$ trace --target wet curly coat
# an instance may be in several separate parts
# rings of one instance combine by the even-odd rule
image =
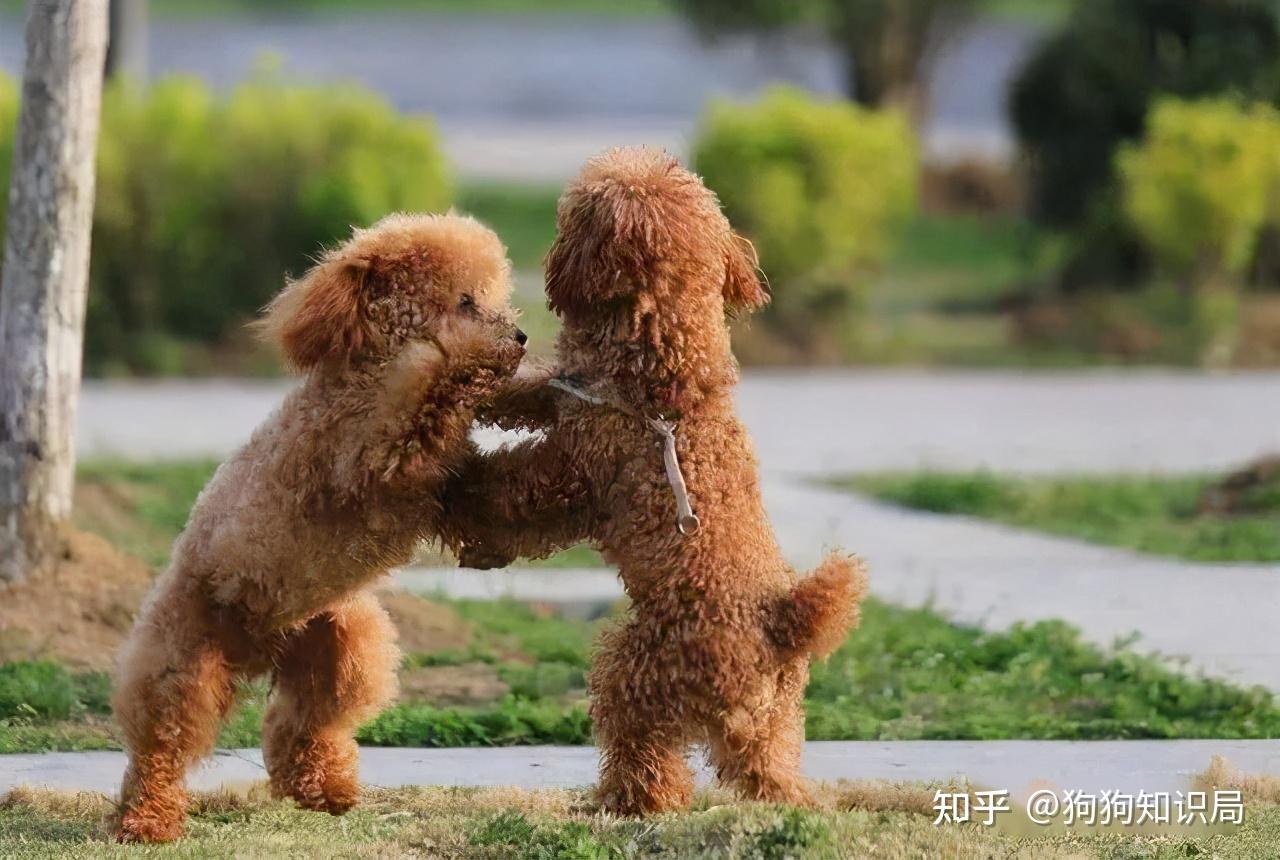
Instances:
[[[764,510],[753,448],[732,404],[737,372],[725,314],[758,308],[768,300],[749,244],[732,231],[711,191],[667,154],[642,148],[614,150],[590,161],[559,201],[557,237],[546,263],[549,306],[562,318],[558,372],[605,388],[625,409],[594,405],[546,389],[502,400],[493,416],[499,424],[543,430],[542,436],[488,456],[475,456],[447,491],[446,537],[469,566],[494,567],[517,557],[539,557],[576,542],[591,541],[619,571],[631,603],[627,621],[604,635],[589,680],[594,730],[603,755],[600,796],[608,811],[635,814],[682,808],[691,801],[692,779],[684,757],[690,744],[705,742],[719,777],[753,799],[803,803],[808,797],[799,769],[804,734],[802,700],[810,659],[837,648],[856,621],[866,577],[858,559],[835,553],[803,580],[783,559]],[[678,454],[701,530],[688,537],[676,531],[676,507],[656,435],[636,415],[667,417],[678,421]]]
[[[468,434],[475,408],[511,376],[524,352],[509,304],[510,267],[497,236],[473,220],[454,216],[394,215],[351,237],[278,295],[260,325],[306,378],[218,471],[199,497],[167,570],[157,581],[121,654],[113,705],[130,757],[123,785],[120,839],[163,842],[181,835],[186,812],[185,771],[210,751],[238,680],[270,672],[273,683],[263,730],[264,757],[273,790],[313,809],[339,814],[355,804],[358,790],[354,729],[394,697],[398,657],[391,623],[367,588],[384,572],[407,561],[416,542],[439,531],[438,488],[469,449]]]

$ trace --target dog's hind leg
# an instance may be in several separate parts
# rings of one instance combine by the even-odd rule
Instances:
[[[121,841],[162,842],[174,840],[183,833],[187,802],[184,780],[189,767],[212,750],[220,721],[234,702],[233,673],[226,653],[208,626],[200,623],[201,612],[195,599],[162,594],[146,611],[124,649],[113,698],[113,710],[130,757],[121,792],[121,816],[117,836]]]
[[[692,801],[693,775],[684,758],[686,746],[681,737],[682,731],[679,726],[616,719],[616,715],[596,728],[596,740],[601,750],[602,763],[597,795],[604,810],[617,815],[638,815],[687,809]]]
[[[809,806],[812,802],[801,773],[801,755],[804,739],[803,691],[807,678],[807,667],[792,665],[781,670],[771,706],[765,712],[757,707],[728,708],[709,730],[709,758],[721,783],[733,786],[748,799]]]
[[[670,704],[663,696],[678,695],[667,686],[637,670],[630,662],[639,652],[626,645],[625,634],[602,648],[590,677],[591,711],[595,740],[600,749],[602,764],[597,794],[605,811],[621,815],[637,815],[685,809],[691,804],[693,792],[693,775],[685,760],[688,730],[680,721],[671,719]]]
[[[394,697],[399,653],[394,644],[395,631],[387,615],[371,594],[363,593],[310,619],[304,627],[289,636],[277,657],[274,688],[264,721],[263,740],[264,757],[274,795],[293,798],[304,808],[340,815],[356,804],[359,787],[357,767],[358,750],[353,735],[359,724],[369,719]]]

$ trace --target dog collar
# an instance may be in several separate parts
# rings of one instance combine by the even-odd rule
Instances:
[[[592,405],[609,407],[639,420],[659,437],[663,448],[664,470],[675,500],[677,512],[676,522],[678,531],[685,536],[696,534],[700,528],[700,521],[692,508],[685,480],[678,459],[676,434],[678,427],[677,421],[644,415],[619,399],[606,397],[590,392],[560,376],[549,380],[549,385]]]

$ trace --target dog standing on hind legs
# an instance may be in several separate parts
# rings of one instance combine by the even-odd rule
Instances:
[[[752,799],[792,803],[809,801],[799,764],[804,735],[802,699],[810,660],[835,650],[855,623],[867,581],[860,560],[836,553],[803,579],[783,559],[763,507],[755,454],[731,401],[738,375],[725,314],[757,308],[768,300],[750,245],[732,231],[711,191],[664,152],[622,148],[593,159],[562,196],[558,211],[558,234],[547,260],[547,300],[563,324],[557,347],[561,373],[541,394],[505,402],[490,416],[505,426],[542,429],[542,436],[489,455],[473,455],[446,491],[445,538],[468,567],[493,567],[588,540],[617,568],[631,603],[626,622],[603,635],[589,679],[592,719],[603,762],[599,789],[604,808],[615,813],[638,814],[685,808],[694,787],[684,754],[693,743],[705,743],[718,777]]]
[[[274,299],[261,326],[306,378],[241,449],[223,464],[198,499],[166,572],[158,579],[120,656],[113,706],[129,754],[118,835],[124,841],[165,842],[181,835],[186,814],[185,772],[213,748],[219,725],[233,704],[236,680],[270,673],[274,681],[263,728],[264,757],[273,791],[311,809],[340,814],[356,803],[358,788],[355,728],[392,699],[396,686],[395,629],[367,587],[388,569],[406,563],[419,540],[437,535],[442,511],[438,492],[471,447],[467,436],[476,409],[507,382],[523,356],[524,337],[509,306],[510,266],[498,237],[471,218],[395,215],[357,233]]]

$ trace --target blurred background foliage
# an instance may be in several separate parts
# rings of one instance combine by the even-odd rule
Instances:
[[[1272,0],[740,0],[655,0],[627,8],[627,16],[679,16],[709,41],[749,33],[766,52],[771,40],[797,32],[826,41],[844,69],[843,98],[790,88],[765,89],[755,100],[706,104],[688,153],[739,229],[755,242],[775,297],[767,312],[736,325],[737,352],[746,364],[897,363],[932,365],[1051,365],[1143,362],[1183,365],[1280,365],[1280,175],[1276,104],[1280,104],[1280,5]],[[537,347],[546,350],[557,325],[542,303],[539,266],[554,233],[556,186],[543,182],[455,180],[432,120],[399,113],[379,96],[353,86],[300,86],[267,67],[236,87],[216,90],[193,79],[160,79],[147,86],[114,81],[104,107],[86,355],[90,374],[277,373],[276,360],[247,336],[243,324],[323,247],[395,209],[467,210],[494,226],[507,243],[520,277],[516,297]],[[1012,76],[1005,102],[1017,149],[1009,159],[929,149],[939,57],[991,19],[1032,30],[1035,46]],[[601,0],[488,0],[474,10],[455,0],[379,0],[386,9],[476,14],[617,13]],[[153,0],[155,14],[352,13],[348,0],[284,0],[269,6],[211,0]],[[6,183],[17,98],[13,82],[0,75],[0,183]]]
[[[1121,142],[1142,136],[1151,102],[1162,94],[1189,98],[1228,93],[1245,100],[1274,100],[1280,97],[1280,20],[1274,0],[1232,0],[1218,3],[1201,0],[1078,0],[1065,26],[1042,42],[1013,82],[1009,109],[1021,143],[1033,162],[1031,213],[1043,223],[1070,227],[1083,221],[1113,175],[1114,152]]]
[[[958,36],[979,3],[975,0],[828,0],[675,0],[676,4],[706,36],[735,31],[766,31],[788,26],[808,24],[822,26],[843,57],[846,68],[846,93],[851,100],[868,107],[897,107],[918,123],[929,110],[928,82],[932,65],[944,43]]]
[[[194,79],[168,79],[146,89],[115,81],[104,94],[86,338],[86,363],[89,373],[172,374],[199,371],[202,358],[213,364],[219,347],[244,336],[243,327],[281,286],[285,273],[300,273],[323,246],[347,236],[352,225],[366,225],[395,210],[443,210],[452,203],[452,184],[431,123],[399,115],[377,96],[352,88],[306,88],[284,84],[264,73],[220,96]],[[0,84],[0,117],[14,113],[12,82]],[[12,145],[12,122],[0,127],[0,154]],[[0,169],[0,181],[7,187],[7,159]]]
[[[907,217],[914,211],[918,166],[913,137],[906,122],[896,112],[867,110],[850,103],[815,100],[795,89],[774,89],[752,105],[712,104],[693,147],[694,168],[718,195],[732,224],[755,242],[765,276],[778,286],[763,318],[788,346],[814,357],[839,353],[841,334],[856,323],[860,294],[869,272],[879,271]]]

